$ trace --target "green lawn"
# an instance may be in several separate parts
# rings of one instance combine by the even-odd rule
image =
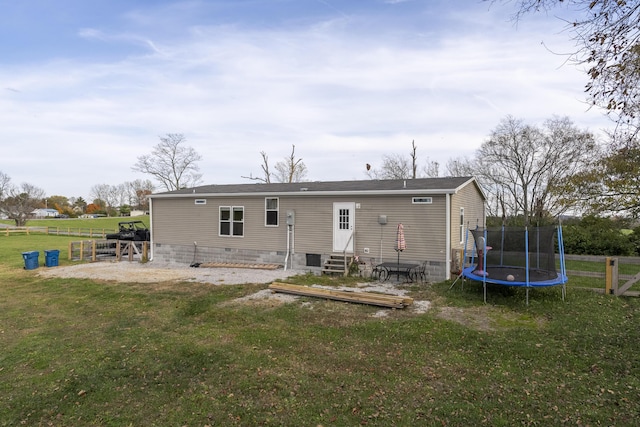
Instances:
[[[533,289],[527,307],[523,289],[489,285],[488,305],[482,302],[482,285],[468,282],[449,290],[450,283],[407,286],[414,299],[431,301],[431,309],[421,315],[410,309],[396,310],[308,298],[285,304],[271,302],[237,303],[234,299],[264,289],[267,285],[217,286],[191,283],[159,284],[116,283],[75,279],[44,279],[35,271],[22,270],[22,251],[64,248],[69,238],[31,235],[0,238],[0,426],[30,425],[35,426],[301,426],[476,425],[499,426],[528,425],[637,425],[640,421],[640,299],[615,297],[570,287],[564,303],[559,288]],[[296,282],[353,283],[350,279],[331,279],[302,276]]]

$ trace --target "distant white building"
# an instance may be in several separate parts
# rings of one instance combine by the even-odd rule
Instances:
[[[59,216],[59,212],[55,209],[47,208],[42,208],[40,209],[35,209],[35,210],[31,212],[32,216],[36,218],[54,218]]]

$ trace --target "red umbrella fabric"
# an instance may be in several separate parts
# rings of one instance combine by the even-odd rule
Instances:
[[[398,251],[404,251],[406,248],[406,242],[404,232],[404,228],[402,223],[399,223],[397,228],[396,249]]]

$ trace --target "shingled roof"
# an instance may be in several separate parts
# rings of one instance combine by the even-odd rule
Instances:
[[[260,183],[209,185],[195,187],[160,193],[153,194],[151,198],[196,197],[210,197],[236,195],[299,195],[303,196],[320,195],[386,194],[396,194],[404,192],[414,194],[453,194],[466,184],[473,182],[477,187],[477,183],[473,177],[444,177],[440,178],[401,179],[385,180],[367,180],[314,182],[280,183]]]

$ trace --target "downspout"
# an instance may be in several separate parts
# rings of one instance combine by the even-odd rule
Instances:
[[[451,270],[451,207],[451,196],[447,192],[446,197],[446,233],[445,256],[445,264],[446,268],[445,277],[446,280],[450,280],[451,276],[450,272]]]
[[[290,248],[291,232],[292,225],[291,224],[287,224],[287,231],[286,242],[287,240],[286,254],[284,264],[284,271],[288,270],[287,269],[290,252]]]
[[[150,215],[149,222],[150,231],[149,252],[149,261],[153,261],[153,252],[154,254],[153,247],[154,234],[153,231],[153,216],[152,211],[153,199],[149,197],[149,217]]]

